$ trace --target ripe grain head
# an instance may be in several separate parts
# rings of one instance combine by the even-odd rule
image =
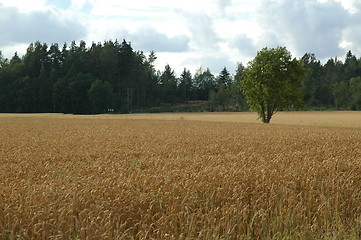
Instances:
[[[140,239],[223,239],[320,238],[356,238],[360,235],[361,197],[361,129],[309,127],[221,122],[150,120],[91,117],[38,117],[26,118],[8,116],[1,118],[0,164],[0,238],[21,239],[55,238],[106,239],[127,238]]]

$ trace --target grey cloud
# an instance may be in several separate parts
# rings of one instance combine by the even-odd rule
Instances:
[[[350,23],[347,28],[344,29],[343,34],[343,39],[350,43],[351,43],[351,45],[352,49],[344,49],[347,50],[352,50],[353,53],[357,55],[361,55],[361,3],[358,4],[354,6],[358,9],[358,12],[352,15],[351,16],[349,20]]]
[[[220,9],[225,9],[226,7],[230,7],[232,4],[232,0],[217,0],[217,4]]]
[[[197,58],[190,58],[184,61],[193,65],[203,66],[204,69],[209,68],[213,75],[218,75],[224,67],[226,67],[231,74],[235,73],[236,67],[236,63],[229,60],[227,55],[220,55],[216,56],[212,55],[203,55]]]
[[[165,34],[159,32],[155,29],[150,27],[148,28],[143,28],[135,33],[130,33],[124,30],[121,34],[123,38],[123,35],[126,39],[126,40],[131,42],[133,47],[140,50],[144,51],[167,52],[184,52],[188,51],[189,47],[189,39],[186,35],[181,35],[173,37],[169,37]]]
[[[218,74],[225,66],[232,74],[235,70],[236,64],[232,62],[227,54],[222,52],[220,47],[222,43],[230,44],[231,46],[246,52],[248,54],[252,46],[252,41],[245,36],[240,36],[231,41],[220,38],[221,33],[217,33],[214,27],[214,23],[218,20],[217,16],[211,16],[204,12],[190,12],[179,10],[177,12],[184,20],[192,34],[191,44],[192,50],[199,53],[199,57],[186,59],[186,62],[195,65],[202,65],[205,67],[209,67],[213,74]],[[223,10],[232,5],[232,1],[217,0],[218,9]]]
[[[204,62],[205,66],[209,67],[212,73],[216,75],[218,75],[225,66],[231,74],[235,73],[236,67],[236,63],[229,60],[227,56],[219,56],[221,57],[211,58],[203,58],[202,61]]]
[[[192,34],[192,42],[195,48],[202,49],[209,48],[207,49],[217,50],[219,41],[222,40],[218,36],[213,27],[213,22],[212,18],[205,13],[194,13],[183,11],[179,11],[178,13],[185,21],[188,27]]]
[[[226,11],[226,9],[232,6],[232,0],[217,0],[216,3],[219,10],[219,14],[223,17],[228,17]]]
[[[330,57],[344,52],[339,46],[342,36],[342,31],[347,25],[350,14],[338,3],[333,1],[329,1],[321,3],[314,0],[298,0],[277,2],[269,0],[264,0],[262,6],[262,8],[259,12],[259,18],[263,28],[272,32],[276,38],[274,42],[284,44],[288,47],[292,47],[297,50],[298,55],[308,52],[315,53],[320,58]],[[271,34],[265,34],[269,37]]]
[[[0,4],[0,30],[1,34],[0,42],[0,46],[3,46],[20,43],[30,43],[38,40],[42,42],[52,43],[54,42],[61,43],[79,39],[86,36],[86,27],[80,23],[75,19],[61,19],[60,15],[53,11],[48,10],[46,11],[37,11],[25,13],[19,12],[16,8],[10,7],[5,7]]]
[[[236,49],[242,54],[246,56],[255,56],[257,52],[257,48],[256,47],[253,43],[251,39],[246,36],[245,34],[241,34],[236,36],[232,39],[230,44],[231,48]]]

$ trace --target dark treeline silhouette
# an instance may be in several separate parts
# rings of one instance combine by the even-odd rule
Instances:
[[[60,48],[58,44],[49,45],[38,42],[30,44],[25,55],[21,58],[16,54],[9,60],[3,58],[0,51],[0,112],[17,112],[21,113],[50,112],[83,114],[111,112],[123,113],[132,112],[142,112],[166,104],[171,106],[177,104],[197,100],[207,101],[207,111],[231,111],[244,110],[248,108],[242,95],[239,87],[243,77],[244,66],[240,62],[233,77],[225,67],[217,77],[211,73],[210,69],[199,68],[193,76],[186,68],[178,78],[170,66],[166,65],[163,71],[157,71],[154,66],[156,56],[153,51],[146,57],[142,51],[134,51],[130,43],[124,40],[120,43],[111,41],[95,44],[87,47],[85,41],[80,41],[78,46],[74,41],[69,45],[65,44]],[[303,89],[305,98],[306,107],[320,107],[357,110],[361,110],[361,61],[349,51],[344,62],[332,58],[323,66],[313,54],[305,54],[303,58],[305,66],[308,70]]]

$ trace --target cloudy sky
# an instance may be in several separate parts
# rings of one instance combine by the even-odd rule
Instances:
[[[49,45],[55,42],[61,45],[66,42],[85,40],[89,46],[93,42],[102,42],[106,40],[125,39],[131,42],[133,49],[143,51],[147,54],[152,50],[156,52],[158,58],[156,62],[158,69],[163,70],[165,64],[169,64],[179,74],[185,67],[193,72],[201,66],[210,68],[212,72],[219,73],[223,67],[227,67],[233,74],[238,61],[245,64],[256,56],[257,51],[264,47],[286,46],[295,57],[300,57],[305,53],[314,53],[318,59],[323,60],[337,56],[342,59],[348,49],[361,58],[361,0],[183,0],[179,1],[167,0],[9,0],[0,0],[0,49],[5,57],[11,58],[15,51],[22,55],[30,43],[38,40]]]

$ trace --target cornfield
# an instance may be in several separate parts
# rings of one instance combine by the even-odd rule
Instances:
[[[0,123],[0,239],[356,239],[361,239],[361,128],[330,127],[229,122],[192,121],[181,118],[174,120],[131,119],[114,116],[104,117],[24,115],[1,115]]]

